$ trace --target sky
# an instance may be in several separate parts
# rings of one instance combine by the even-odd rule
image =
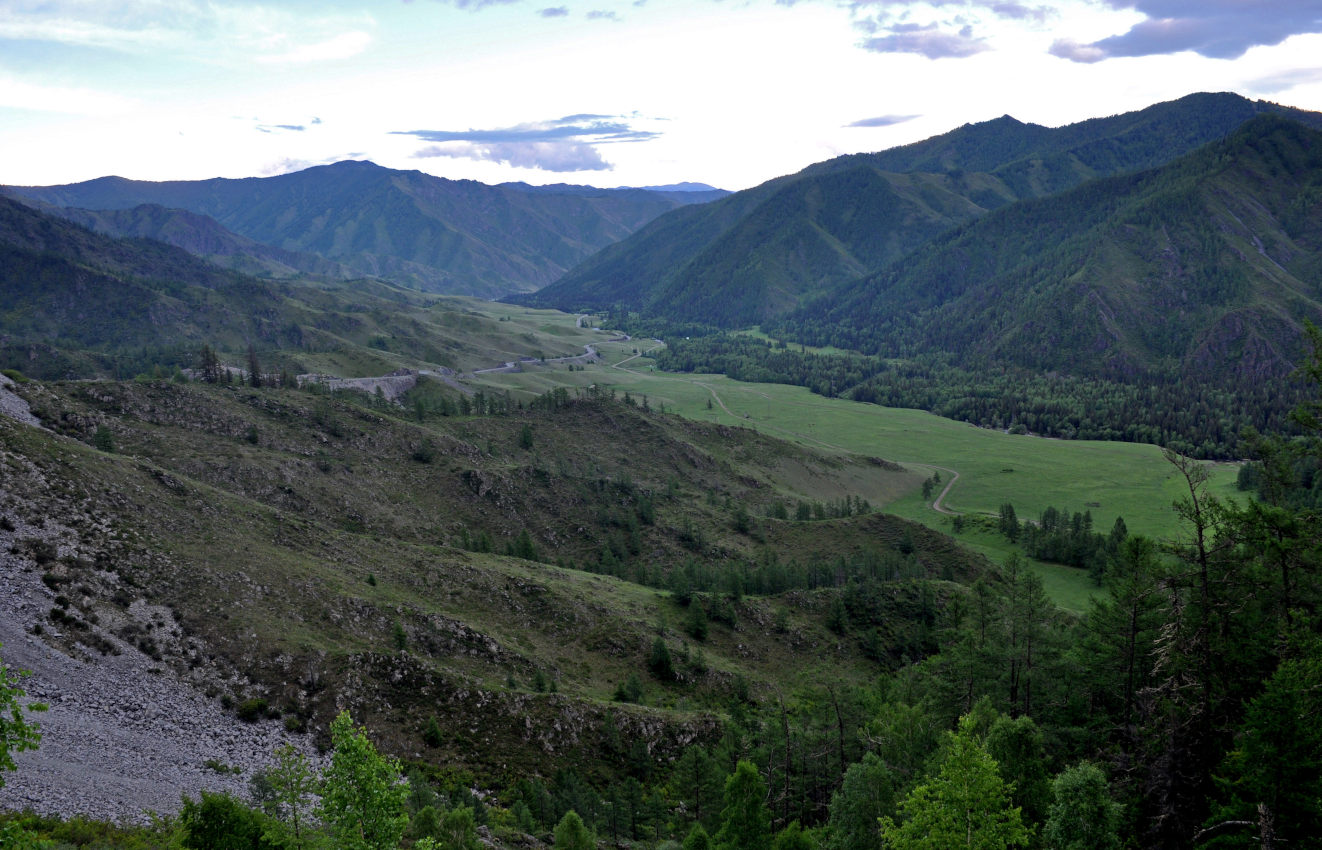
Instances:
[[[243,0],[0,0],[0,184],[51,185],[113,175],[146,180],[263,177],[351,158],[453,179],[641,186],[695,181],[736,191],[841,154],[881,150],[1001,115],[1050,126],[1133,110],[1198,91],[1223,91],[1322,112],[1322,0],[925,0]]]

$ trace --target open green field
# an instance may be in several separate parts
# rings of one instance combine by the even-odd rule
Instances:
[[[1175,537],[1181,530],[1171,504],[1182,495],[1183,482],[1156,446],[1116,442],[1057,440],[995,432],[914,410],[886,408],[814,395],[802,387],[735,382],[723,376],[662,373],[645,354],[660,345],[648,339],[597,345],[605,363],[572,373],[566,366],[529,366],[524,372],[483,376],[493,386],[537,394],[555,386],[606,383],[635,395],[646,395],[652,406],[700,420],[749,427],[814,446],[840,449],[900,462],[926,475],[939,470],[943,483],[958,475],[943,504],[947,509],[964,513],[994,514],[1004,502],[1012,503],[1021,519],[1034,517],[1050,505],[1072,511],[1091,510],[1095,527],[1104,531],[1121,515],[1131,532],[1162,538]],[[885,510],[949,532],[949,520],[923,501],[916,476],[912,490],[885,503]],[[1215,464],[1212,470],[1211,491],[1219,496],[1235,496],[1236,464]]]

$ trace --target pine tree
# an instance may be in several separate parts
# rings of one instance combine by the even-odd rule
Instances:
[[[254,346],[250,343],[248,347],[247,355],[248,365],[248,378],[250,386],[256,388],[260,388],[263,384],[261,369],[257,354]]]
[[[554,829],[554,850],[595,850],[595,838],[591,832],[585,825],[577,812],[571,809],[563,817]]]
[[[867,752],[861,761],[849,766],[840,788],[832,797],[829,813],[830,839],[826,846],[828,850],[874,850],[880,841],[879,819],[893,811],[895,806],[895,791],[892,772],[875,752]]]
[[[904,820],[898,824],[889,817],[882,819],[882,832],[888,846],[898,850],[953,850],[958,847],[973,850],[999,850],[1028,844],[1029,832],[1022,823],[1019,808],[1011,806],[1007,787],[1000,777],[996,763],[979,742],[972,722],[968,716],[961,719],[957,733],[950,733],[948,750],[936,776],[914,788],[900,805]]]
[[[715,835],[715,843],[718,850],[765,850],[771,843],[771,816],[766,804],[767,788],[755,766],[747,761],[741,760],[737,763],[735,771],[726,781],[721,830]]]

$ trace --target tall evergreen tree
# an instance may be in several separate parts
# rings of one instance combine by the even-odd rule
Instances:
[[[1022,822],[1019,808],[1011,805],[1008,789],[1000,776],[996,763],[979,741],[971,718],[964,717],[955,733],[949,733],[947,752],[934,777],[913,789],[900,805],[902,820],[898,823],[889,818],[882,819],[882,832],[888,846],[900,850],[952,850],[959,848],[982,850],[1003,850],[1028,844],[1029,832]]]
[[[772,839],[770,812],[766,804],[767,788],[753,763],[741,759],[737,764],[734,772],[726,781],[721,829],[715,837],[716,850],[766,850]]]

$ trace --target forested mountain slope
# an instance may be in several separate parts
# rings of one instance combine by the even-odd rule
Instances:
[[[1052,129],[1023,123],[1009,117],[966,126],[923,142],[878,153],[842,156],[702,207],[673,212],[582,263],[552,285],[520,302],[566,309],[624,307],[655,317],[733,326],[763,322],[788,312],[807,298],[887,265],[946,231],[1015,201],[1046,196],[1094,178],[1157,166],[1222,137],[1253,116],[1265,112],[1282,113],[1322,128],[1322,116],[1225,94],[1198,94],[1136,112]]]
[[[1003,362],[1040,370],[1132,380],[1145,375],[1177,375],[1246,387],[1287,373],[1302,354],[1302,321],[1322,318],[1322,134],[1276,115],[1256,118],[1227,139],[1156,170],[1095,181],[1051,198],[1015,204],[945,236],[900,263],[831,294],[788,318],[779,330],[792,338],[889,356],[944,352],[964,364]]]
[[[259,277],[288,278],[306,275],[336,279],[362,277],[344,265],[313,254],[286,250],[269,246],[230,231],[210,217],[175,208],[168,208],[155,204],[144,204],[128,209],[91,210],[42,204],[36,207],[46,213],[73,221],[95,231],[109,236],[149,239],[173,245],[223,268]]]
[[[348,267],[358,276],[377,276],[427,291],[490,297],[542,287],[595,251],[626,236],[665,211],[710,198],[712,193],[569,187],[534,191],[516,184],[490,186],[472,181],[451,181],[415,171],[396,171],[365,162],[348,161],[274,177],[152,183],[107,177],[76,184],[46,187],[6,187],[12,195],[58,206],[117,211],[149,203],[208,216],[239,235],[282,250],[315,254]]]
[[[537,328],[536,320],[517,331],[491,317],[473,314],[468,305],[375,280],[261,280],[220,268],[181,249],[150,239],[112,238],[0,196],[0,365],[40,378],[108,376],[128,377],[157,368],[194,365],[201,346],[212,346],[234,363],[243,361],[250,346],[263,353],[264,368],[295,373],[332,369],[342,376],[382,375],[399,368],[472,368],[529,356],[580,354],[583,347],[527,331]],[[156,208],[167,222],[179,220],[174,213]],[[145,211],[140,208],[124,213],[133,218]]]

